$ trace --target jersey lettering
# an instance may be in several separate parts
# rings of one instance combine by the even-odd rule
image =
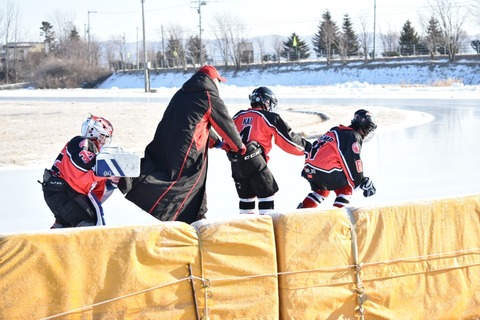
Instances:
[[[95,154],[86,150],[82,150],[79,154],[80,159],[85,163],[87,163],[91,161],[95,156]]]
[[[356,168],[358,173],[363,172],[363,164],[361,160],[356,160],[355,162]]]
[[[242,122],[242,125],[245,126],[251,126],[251,125],[253,121],[253,117],[245,117]]]

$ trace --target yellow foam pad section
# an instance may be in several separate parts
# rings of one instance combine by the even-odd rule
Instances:
[[[365,319],[474,319],[480,315],[480,195],[466,197],[417,202],[403,205],[358,209],[354,212],[359,251],[359,259],[362,264],[361,278],[365,287]]]
[[[199,230],[203,273],[204,278],[208,280],[209,287],[205,289],[209,297],[205,299],[208,307],[207,312],[201,314],[212,319],[278,319],[279,307],[277,270],[277,262],[273,224],[271,216],[256,216],[242,215],[241,218],[215,221],[204,220],[198,221],[193,224]]]
[[[0,289],[0,319],[40,319],[50,317],[64,319],[124,319],[128,318],[147,319],[173,319],[180,315],[195,319],[195,313],[190,282],[184,279],[189,275],[188,264],[198,264],[197,234],[191,226],[181,223],[167,223],[153,226],[124,228],[112,228],[98,227],[48,231],[44,233],[11,235],[0,239],[0,272],[1,276]]]
[[[337,209],[323,211],[319,210],[303,210],[286,214],[278,214],[273,216],[277,247],[279,276],[280,314],[282,319],[355,319],[356,297],[354,286],[354,273],[353,260],[351,256],[351,236],[349,219],[345,210]]]
[[[193,225],[176,222],[167,222],[150,226],[123,227],[119,228],[99,227],[53,230],[37,233],[4,236],[0,238],[0,319],[201,319],[262,318],[269,319],[278,318],[278,303],[275,244],[272,219],[268,216],[249,219],[242,219],[219,223],[204,220]]]

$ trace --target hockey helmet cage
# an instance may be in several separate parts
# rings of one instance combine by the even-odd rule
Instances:
[[[377,126],[374,122],[373,115],[368,111],[364,109],[358,109],[355,113],[351,123],[352,128],[362,132],[359,133],[362,135],[363,141],[367,141],[371,139]]]
[[[275,112],[276,110],[277,105],[278,101],[275,95],[269,88],[265,87],[262,86],[253,90],[253,92],[249,95],[250,103],[251,106],[254,107],[258,104],[260,104],[264,110]]]
[[[81,132],[82,136],[89,138],[93,138],[98,140],[101,145],[110,144],[112,139],[114,129],[111,123],[106,119],[102,117],[99,117],[92,115],[84,121],[82,125]]]

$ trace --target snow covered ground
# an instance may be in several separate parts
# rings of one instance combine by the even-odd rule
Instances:
[[[160,118],[160,109],[164,107],[173,94],[189,75],[170,75],[169,84],[165,84],[165,79],[152,80],[151,86],[156,92],[148,93],[143,92],[143,80],[134,75],[114,77],[105,83],[108,88],[88,90],[22,90],[0,91],[0,119],[5,125],[0,128],[2,154],[0,158],[0,233],[25,232],[48,229],[54,219],[44,202],[40,186],[36,181],[41,178],[43,168],[50,165],[60,149],[53,143],[64,145],[66,137],[77,134],[81,121],[88,115],[86,110],[99,114],[112,110],[116,104],[119,110],[125,106],[134,108],[123,114],[116,129],[120,133],[128,124],[146,136],[136,142],[136,151],[143,150]],[[414,184],[408,192],[392,197],[388,183],[398,183],[382,177],[380,169],[388,166],[388,154],[383,158],[378,155],[381,143],[391,144],[398,132],[398,141],[416,131],[406,130],[435,120],[434,112],[419,112],[405,106],[422,101],[422,105],[432,101],[436,104],[443,101],[446,105],[464,101],[471,115],[465,126],[480,133],[478,123],[480,104],[480,85],[463,85],[458,82],[448,87],[429,86],[377,85],[358,81],[345,82],[341,79],[336,79],[334,73],[329,75],[329,85],[324,85],[325,79],[319,79],[320,85],[316,84],[313,73],[299,71],[290,77],[273,74],[268,79],[266,74],[256,75],[264,81],[253,81],[255,77],[231,78],[221,88],[221,95],[229,106],[247,108],[248,104],[247,95],[257,86],[268,85],[278,96],[280,110],[285,111],[302,108],[319,110],[332,116],[332,125],[349,122],[352,113],[359,107],[370,106],[378,112],[383,120],[375,139],[364,146],[365,170],[370,172],[374,181],[379,181],[379,192],[371,198],[364,198],[359,194],[355,196],[354,205],[377,205],[391,200],[408,201],[415,198],[415,190],[422,187]],[[211,150],[207,188],[209,210],[208,219],[231,217],[237,214],[237,198],[230,175],[229,165],[224,154],[218,150]],[[299,175],[304,159],[287,155],[274,148],[271,155],[271,168],[279,182],[281,189],[276,198],[276,210],[287,212],[294,209],[308,191],[308,184]],[[116,193],[104,206],[107,225],[128,225],[160,222],[145,213]],[[474,183],[469,181],[466,189],[445,190],[442,186],[431,187],[431,193],[417,193],[434,197],[480,191]],[[306,119],[289,114],[289,124],[297,131],[302,131],[301,125]],[[15,157],[9,157],[9,152],[3,152],[13,144],[17,150]],[[473,182],[480,178],[475,168],[463,168],[471,172]],[[39,109],[45,112],[35,114],[37,121],[23,122]],[[32,143],[32,147],[24,148],[17,143],[23,139]],[[144,115],[140,114],[145,109],[153,109],[157,113]],[[428,134],[420,139],[426,143],[432,138]],[[37,161],[21,162],[22,158],[29,157]],[[416,71],[412,68],[409,72],[411,79],[415,77]],[[409,145],[399,145],[397,149],[409,149]],[[380,78],[383,72],[377,72],[372,77]],[[443,80],[451,77],[448,73],[442,75]],[[59,136],[56,126],[65,132]],[[438,149],[446,147],[440,144],[432,147]],[[46,132],[52,132],[46,138],[41,135]],[[63,123],[63,119],[70,119],[70,123]],[[450,157],[448,152],[444,152],[446,158]],[[473,156],[465,153],[466,158]],[[152,121],[145,124],[141,121]]]

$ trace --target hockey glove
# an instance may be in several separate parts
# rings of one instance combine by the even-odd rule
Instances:
[[[376,189],[371,179],[367,177],[365,177],[359,186],[363,191],[364,198],[365,197],[369,197],[375,194],[376,193]]]
[[[224,147],[225,143],[224,141],[220,140],[219,139],[218,144],[217,142],[214,146],[215,148],[219,148],[219,149]]]

